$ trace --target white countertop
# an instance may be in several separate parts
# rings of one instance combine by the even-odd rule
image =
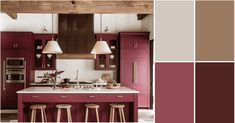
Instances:
[[[121,87],[116,89],[108,89],[104,87],[105,88],[97,89],[88,89],[78,88],[80,89],[72,88],[66,88],[62,89],[58,88],[55,90],[52,89],[52,87],[31,87],[24,89],[16,92],[19,93],[79,93],[77,94],[82,93],[139,93],[139,91],[136,91],[136,90],[125,87]]]

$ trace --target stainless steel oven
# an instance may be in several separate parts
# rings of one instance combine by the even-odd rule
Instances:
[[[6,66],[7,70],[9,68],[24,68],[25,67],[24,62],[24,58],[6,58]]]
[[[24,84],[24,87],[26,87],[26,61],[24,61],[24,58],[6,58],[5,62],[4,60],[3,63],[3,90],[6,90],[6,83],[20,83]]]
[[[12,68],[10,69],[6,69],[5,74],[6,72],[5,76],[6,75],[5,79],[6,83],[24,83],[26,80],[26,74],[25,69],[21,69],[13,68],[15,69]]]

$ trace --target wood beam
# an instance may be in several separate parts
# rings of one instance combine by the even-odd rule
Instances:
[[[145,18],[148,14],[137,14],[137,20],[141,20]]]
[[[152,14],[153,12],[153,0],[72,0],[53,1],[39,0],[24,1],[18,0],[16,1],[12,0],[8,1],[5,0],[1,1],[1,12],[12,13],[62,13],[67,14],[72,13],[83,14],[104,13],[129,13],[148,14]]]
[[[6,12],[7,15],[13,19],[17,19],[17,13],[12,13]]]

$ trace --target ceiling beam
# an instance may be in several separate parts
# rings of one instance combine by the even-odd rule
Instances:
[[[141,20],[145,18],[148,14],[137,14],[137,20]]]
[[[103,13],[127,13],[148,14],[152,14],[153,12],[153,0],[72,0],[62,0],[56,1],[36,0],[26,1],[16,0],[18,1],[10,0],[11,1],[2,0],[1,3],[1,12],[12,13],[62,13],[66,14],[73,13],[82,14]]]
[[[13,19],[17,19],[17,13],[12,13],[6,12],[7,15]]]

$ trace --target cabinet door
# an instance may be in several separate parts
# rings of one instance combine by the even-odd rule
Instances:
[[[20,33],[16,33],[16,37],[14,38],[16,38],[14,42],[15,42],[15,48],[22,49],[28,49],[33,48],[33,46],[32,33],[28,32],[18,32]]]
[[[32,37],[32,33],[30,32],[1,32],[1,44],[2,49],[28,49],[32,48],[33,44]]]
[[[149,59],[146,57],[123,57],[122,59],[121,57],[120,80],[122,84],[123,85],[127,87],[135,89],[139,91],[140,91],[138,100],[139,106],[140,107],[149,107],[150,101],[150,90],[149,71]]]
[[[15,42],[13,41],[15,41],[15,37],[16,37],[15,33],[5,32],[1,32],[1,49],[8,49],[16,47],[15,46]]]

